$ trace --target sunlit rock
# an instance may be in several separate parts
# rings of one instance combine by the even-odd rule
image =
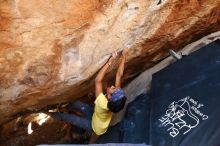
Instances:
[[[154,65],[167,56],[169,49],[178,50],[187,44],[215,31],[220,30],[220,2],[217,0],[205,0],[201,1],[197,0],[134,0],[106,0],[102,1],[96,0],[59,0],[55,1],[51,0],[0,0],[0,104],[0,123],[5,122],[26,111],[35,111],[48,105],[69,101],[85,96],[93,90],[94,82],[94,76],[97,72],[107,60],[113,50],[121,50],[126,47],[130,47],[130,49],[125,71],[124,82],[128,82],[146,69]],[[108,75],[108,80],[112,80],[117,64],[117,62]]]

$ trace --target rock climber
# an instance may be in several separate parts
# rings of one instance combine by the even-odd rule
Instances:
[[[104,134],[107,130],[111,121],[113,113],[116,113],[123,109],[127,98],[124,92],[121,88],[121,79],[123,75],[126,58],[128,51],[128,49],[124,49],[120,58],[121,59],[116,75],[115,85],[106,88],[106,94],[104,94],[103,87],[103,80],[109,67],[111,66],[113,62],[116,58],[118,54],[117,52],[112,53],[112,55],[107,62],[98,73],[95,79],[95,93],[96,97],[94,110],[90,105],[89,105],[79,101],[76,101],[68,105],[68,109],[73,111],[76,110],[80,111],[83,115],[83,117],[72,114],[62,113],[56,112],[48,113],[50,116],[58,120],[69,122],[75,126],[79,127],[88,131],[92,133],[91,136],[89,144],[90,143],[95,143],[95,142],[100,135]]]

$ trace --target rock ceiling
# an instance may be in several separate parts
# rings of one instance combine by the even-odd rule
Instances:
[[[20,113],[27,111],[32,111],[49,105],[76,99],[86,95],[93,90],[95,74],[107,60],[111,53],[115,50],[119,51],[126,47],[130,47],[128,59],[126,63],[126,69],[124,79],[124,83],[135,77],[146,69],[154,65],[167,56],[169,49],[179,50],[184,46],[212,32],[220,30],[220,1],[216,0],[112,0],[47,0],[0,0],[0,108],[0,123],[5,122]],[[114,67],[109,70],[108,79],[112,80],[116,68],[118,63],[116,62]]]

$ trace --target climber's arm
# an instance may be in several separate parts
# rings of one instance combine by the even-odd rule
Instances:
[[[128,52],[128,49],[124,49],[124,51],[122,53],[121,61],[119,65],[119,67],[117,71],[116,76],[115,87],[117,88],[121,87],[121,79],[123,75],[124,71],[124,65],[125,67],[124,63],[125,65],[126,56]]]
[[[107,70],[112,63],[114,59],[117,55],[117,52],[114,52],[111,57],[108,61],[102,68],[98,73],[95,80],[95,86],[96,98],[100,93],[104,92],[102,90],[102,81],[107,71]]]

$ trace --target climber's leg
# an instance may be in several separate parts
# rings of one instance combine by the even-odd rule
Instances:
[[[72,102],[68,105],[68,109],[71,111],[77,111],[77,110],[81,112],[82,112],[82,113],[87,119],[91,119],[93,113],[93,109],[92,106],[89,105],[80,101],[74,101],[76,102]]]
[[[91,131],[92,130],[91,123],[91,118],[90,120],[86,118],[80,117],[73,114],[61,113],[57,112],[53,112],[48,114],[50,115],[50,116],[55,119],[62,121],[68,122],[77,127],[79,127],[88,131]]]

